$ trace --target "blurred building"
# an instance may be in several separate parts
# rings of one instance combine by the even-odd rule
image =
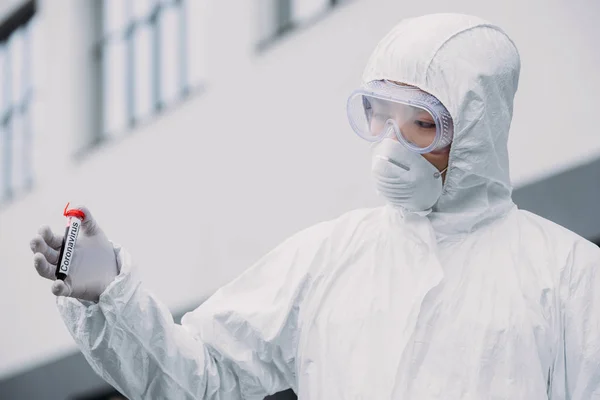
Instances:
[[[63,209],[68,201],[89,206],[111,239],[125,246],[142,267],[145,283],[179,318],[293,232],[352,209],[381,205],[369,181],[369,148],[348,127],[344,108],[347,96],[360,82],[362,68],[377,41],[401,18],[434,12],[463,12],[478,15],[502,26],[519,46],[523,66],[510,143],[512,174],[517,205],[549,218],[590,239],[600,240],[600,136],[594,123],[600,104],[600,54],[597,50],[599,2],[592,0],[473,1],[469,0],[410,2],[375,0],[37,0],[0,0],[0,268],[5,278],[0,297],[0,399],[83,399],[118,398],[79,355],[56,310],[49,283],[35,274],[28,243],[42,223],[61,231],[64,224]]]

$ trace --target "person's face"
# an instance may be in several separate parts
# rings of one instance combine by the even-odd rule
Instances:
[[[384,129],[386,121],[389,119],[396,121],[401,132],[405,139],[421,148],[426,147],[432,143],[435,138],[436,132],[436,125],[432,116],[425,110],[407,105],[399,104],[395,104],[385,101],[379,101],[376,99],[370,99],[371,107],[371,128],[376,135]],[[441,172],[448,167],[450,146],[446,148],[423,154],[421,155]],[[398,140],[394,134],[389,136],[394,140]],[[411,86],[395,82],[394,83],[404,86]]]

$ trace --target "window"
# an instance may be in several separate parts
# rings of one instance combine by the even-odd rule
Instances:
[[[258,0],[259,4],[259,49],[266,47],[279,37],[296,28],[309,24],[342,2],[342,0]]]
[[[199,21],[201,2],[197,0],[102,0],[102,38],[100,42],[100,51],[103,101],[102,136],[112,136],[120,134],[185,97],[200,84],[202,72],[201,65],[201,43],[202,39]]]
[[[0,27],[0,203],[4,203],[29,190],[33,184],[33,106],[33,80],[32,39],[36,24],[34,19],[35,9],[35,2],[31,1],[24,4],[5,20]]]

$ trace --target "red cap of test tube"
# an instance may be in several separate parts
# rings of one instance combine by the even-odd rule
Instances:
[[[85,217],[85,213],[80,210],[76,209],[67,210],[68,208],[70,203],[67,203],[64,210],[64,216],[69,217],[75,217],[81,219],[79,220],[83,220]]]

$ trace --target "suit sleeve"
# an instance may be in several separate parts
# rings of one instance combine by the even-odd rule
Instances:
[[[266,396],[295,386],[295,358],[297,346],[298,317],[304,296],[312,281],[312,273],[326,264],[329,257],[328,239],[330,223],[322,223],[294,235],[264,257],[233,281],[220,289],[200,307],[184,316],[181,325],[175,323],[168,309],[145,289],[128,254],[121,248],[114,248],[122,271],[101,296],[98,303],[83,302],[70,298],[58,298],[58,304],[63,320],[88,362],[98,374],[130,399],[207,399],[222,400],[245,399],[262,399]]]

